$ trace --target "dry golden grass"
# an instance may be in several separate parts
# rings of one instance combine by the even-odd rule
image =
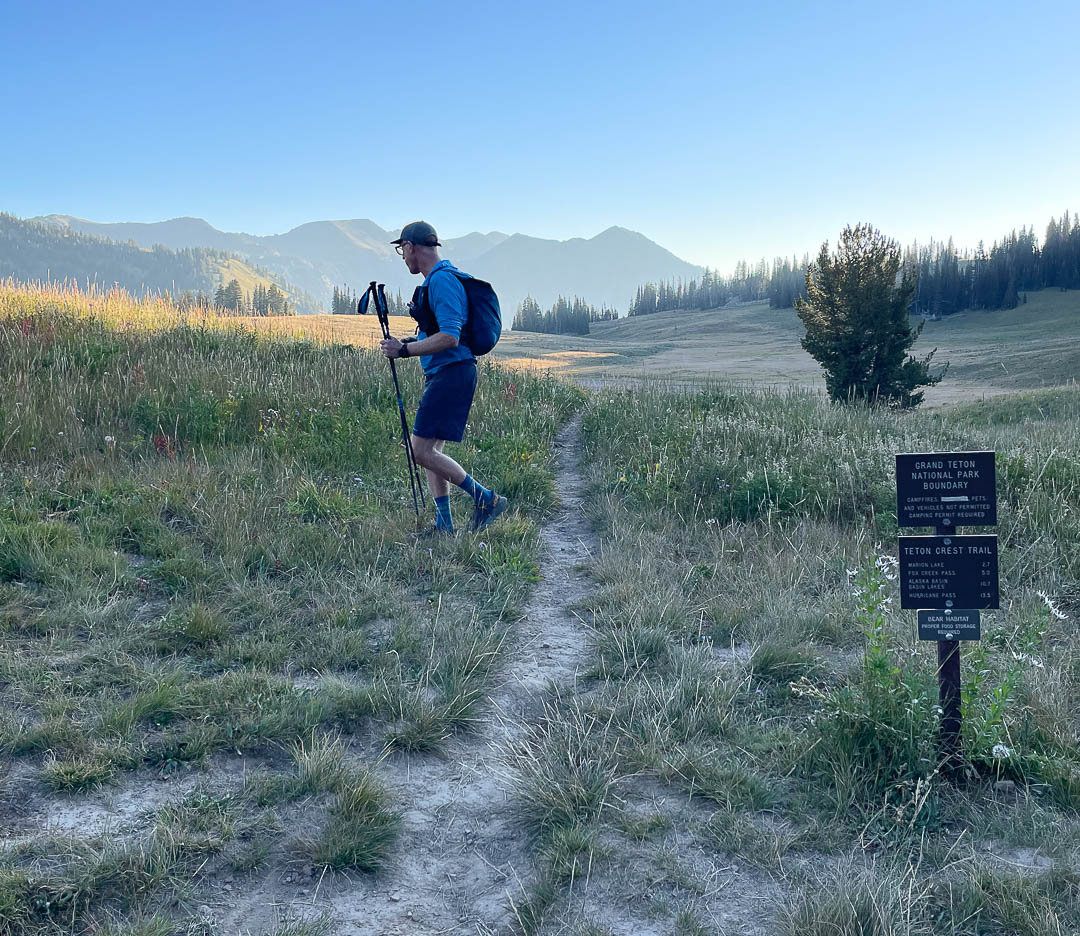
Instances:
[[[348,316],[324,314],[296,316],[241,317],[232,319],[260,333],[272,337],[300,338],[328,344],[343,344],[367,348],[374,347],[381,338],[381,330],[376,316]],[[400,337],[414,333],[415,324],[408,316],[391,316],[389,322],[392,335]]]
[[[114,328],[156,331],[186,325],[255,332],[270,339],[280,338],[306,340],[325,345],[347,345],[363,348],[374,348],[382,336],[377,316],[330,315],[252,316],[223,315],[211,309],[183,310],[168,298],[152,296],[139,301],[120,289],[83,291],[76,287],[51,284],[22,285],[9,281],[0,282],[0,315],[37,315],[45,308],[73,315],[99,318]],[[502,365],[518,371],[575,373],[583,365],[619,357],[615,352],[559,349],[550,350],[532,340],[533,336],[508,333],[492,357]],[[392,335],[402,337],[415,333],[415,323],[408,316],[390,316],[389,324]]]

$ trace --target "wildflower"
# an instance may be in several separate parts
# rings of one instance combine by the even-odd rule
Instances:
[[[114,437],[110,435],[106,435],[104,439],[106,444],[112,444],[115,442]]]
[[[899,562],[897,557],[887,554],[883,554],[878,557],[875,563],[876,567],[884,575],[887,580],[892,581],[896,580]]]
[[[63,436],[64,434],[64,432],[63,431],[59,431],[58,434],[58,436]]]
[[[992,750],[992,756],[996,759],[1007,759],[1013,757],[1013,752],[1006,745],[999,743],[994,746]]]
[[[717,518],[711,518],[705,521],[706,525],[711,526],[716,526],[720,524]]]
[[[1049,595],[1043,591],[1037,591],[1036,595],[1042,599],[1052,617],[1058,620],[1064,621],[1069,619],[1056,605]]]

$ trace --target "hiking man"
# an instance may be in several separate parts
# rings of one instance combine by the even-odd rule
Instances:
[[[459,339],[469,311],[466,293],[450,261],[439,258],[437,247],[441,246],[434,228],[422,220],[405,225],[399,238],[391,242],[412,275],[424,274],[424,280],[409,308],[419,327],[416,338],[381,340],[380,348],[388,359],[419,358],[425,375],[425,387],[416,413],[411,440],[415,462],[426,470],[428,484],[437,509],[435,523],[422,537],[454,533],[449,494],[450,481],[474,498],[472,530],[483,530],[508,507],[506,499],[479,484],[456,461],[442,452],[446,441],[462,441],[477,382],[476,357]]]

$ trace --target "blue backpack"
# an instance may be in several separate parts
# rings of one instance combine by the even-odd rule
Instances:
[[[467,297],[467,319],[461,333],[460,341],[469,348],[474,355],[479,356],[489,353],[501,337],[501,311],[498,299],[492,285],[459,270],[445,270],[455,275],[462,284]],[[439,330],[437,320],[428,300],[426,289],[421,286],[416,289],[410,307],[410,314],[426,334],[431,335]]]

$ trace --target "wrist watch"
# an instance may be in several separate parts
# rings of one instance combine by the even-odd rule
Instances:
[[[402,342],[401,347],[399,353],[399,358],[404,358],[410,356],[407,342]]]

